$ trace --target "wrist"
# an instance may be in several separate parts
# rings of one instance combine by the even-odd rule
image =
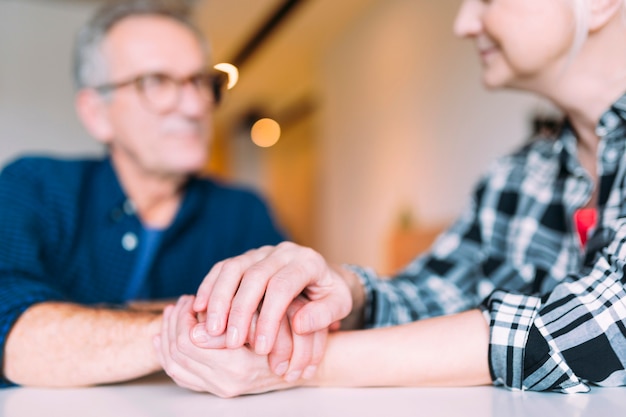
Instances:
[[[155,338],[160,335],[161,331],[163,318],[162,314],[146,314],[146,322],[143,328],[143,337],[148,341],[148,354],[149,366],[152,372],[160,371],[162,368],[160,361],[158,357],[157,349],[160,349],[160,346],[156,346],[154,342]]]
[[[364,319],[364,308],[366,296],[364,286],[356,273],[344,267],[337,267],[336,270],[345,282],[349,290],[352,301],[352,308],[350,313],[341,321],[341,329],[346,330],[355,329],[359,329],[363,327]]]

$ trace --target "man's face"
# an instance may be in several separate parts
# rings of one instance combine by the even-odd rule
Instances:
[[[106,106],[106,112],[111,128],[110,138],[99,138],[109,145],[111,156],[117,168],[135,172],[141,175],[162,176],[175,176],[186,175],[200,170],[206,164],[212,122],[211,113],[213,102],[203,97],[191,83],[186,83],[181,86],[178,100],[166,111],[157,111],[149,106],[139,90],[132,84],[114,90]],[[176,79],[184,79],[205,69],[205,57],[198,40],[190,30],[175,20],[158,16],[138,16],[124,19],[113,27],[103,43],[103,51],[107,64],[109,83],[125,81],[144,74],[156,73],[168,75]]]

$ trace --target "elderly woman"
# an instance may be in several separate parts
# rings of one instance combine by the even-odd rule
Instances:
[[[607,386],[626,385],[626,337],[626,196],[626,29],[623,0],[463,0],[455,24],[456,34],[474,41],[483,66],[483,82],[489,89],[509,88],[533,92],[550,100],[566,114],[566,122],[556,139],[539,138],[514,154],[496,161],[477,187],[470,208],[438,239],[429,253],[416,259],[393,280],[381,280],[371,271],[353,266],[331,266],[315,251],[289,243],[259,249],[215,265],[194,297],[183,298],[166,312],[160,348],[164,367],[181,385],[226,395],[277,389],[300,384],[353,386],[408,385],[468,385],[493,383],[515,389],[579,392],[588,390],[589,383]],[[264,356],[281,343],[293,352],[286,374]],[[339,320],[343,329],[369,328],[367,330],[331,332],[324,352],[325,329]],[[200,349],[222,340],[230,349]],[[196,321],[197,312],[207,316],[206,323]]]

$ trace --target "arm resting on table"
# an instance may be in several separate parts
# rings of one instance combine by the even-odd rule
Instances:
[[[457,315],[428,319],[404,325],[366,330],[334,333],[329,338],[326,352],[316,379],[311,381],[311,385],[356,387],[365,386],[459,386],[492,384],[488,362],[489,327],[482,313],[478,310],[472,310]]]
[[[33,305],[22,314],[10,332],[5,345],[4,376],[13,382],[22,385],[59,387],[78,386],[117,382],[132,379],[161,370],[152,345],[152,338],[160,332],[161,315],[144,312],[134,312],[85,307],[68,303],[46,302]]]

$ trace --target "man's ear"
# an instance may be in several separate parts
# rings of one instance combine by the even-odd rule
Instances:
[[[589,0],[589,31],[594,32],[600,29],[613,19],[618,15],[618,18],[622,19],[622,8],[624,5],[624,0]]]
[[[109,119],[109,115],[107,103],[103,97],[95,91],[90,89],[82,89],[76,94],[75,103],[76,110],[79,117],[87,131],[97,140],[105,144],[109,143],[112,139],[113,135],[113,129]]]

